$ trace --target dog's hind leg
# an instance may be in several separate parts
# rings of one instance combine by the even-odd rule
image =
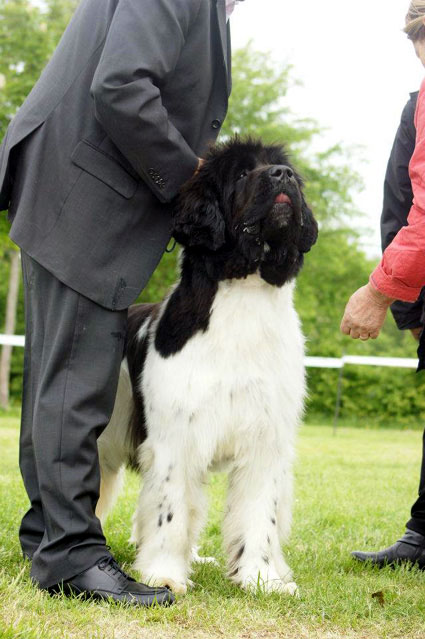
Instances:
[[[189,536],[189,542],[192,548],[191,555],[191,559],[192,563],[204,564],[208,563],[218,565],[217,560],[213,557],[200,556],[198,552],[199,549],[197,544],[199,536],[204,526],[208,508],[207,498],[204,490],[204,486],[206,482],[206,477],[195,476],[189,479],[187,493],[188,493],[189,513],[189,524],[188,528]]]
[[[194,563],[219,565],[217,560],[215,557],[209,556],[205,556],[199,555],[199,547],[197,546],[193,546],[192,549],[192,562]]]
[[[121,492],[124,481],[125,468],[123,466],[117,471],[106,466],[101,467],[101,478],[99,499],[96,508],[96,515],[100,520],[103,527],[108,515],[114,506],[120,492]]]
[[[131,383],[125,363],[122,363],[113,413],[109,423],[97,441],[101,477],[100,494],[95,513],[103,525],[115,502],[122,487],[124,478],[124,465],[128,460],[130,451],[128,447],[128,428],[133,408],[133,400]]]

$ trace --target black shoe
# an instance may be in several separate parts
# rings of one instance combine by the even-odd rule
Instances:
[[[354,558],[360,561],[364,562],[368,561],[380,567],[388,565],[391,566],[407,563],[418,566],[421,570],[425,568],[425,536],[414,531],[408,529],[401,539],[391,546],[379,552],[365,552],[355,551],[351,553]]]
[[[106,556],[98,561],[95,565],[69,580],[60,583],[47,589],[50,594],[64,593],[66,595],[82,595],[87,598],[91,597],[96,599],[117,601],[139,606],[170,605],[175,601],[173,594],[166,587],[154,588],[137,582],[123,571],[112,556]]]

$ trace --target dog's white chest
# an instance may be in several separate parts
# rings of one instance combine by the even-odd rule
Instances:
[[[204,452],[211,460],[232,457],[239,438],[254,430],[257,435],[263,431],[285,429],[285,423],[290,424],[291,434],[301,412],[304,391],[303,341],[298,318],[292,303],[293,285],[287,285],[280,289],[268,285],[257,275],[243,279],[221,282],[212,307],[209,328],[204,332],[199,332],[189,340],[181,351],[171,357],[162,358],[151,345],[147,358],[143,378],[144,397],[148,398],[146,409],[148,432],[159,436],[158,429],[170,438],[171,432],[197,444],[195,448]]]

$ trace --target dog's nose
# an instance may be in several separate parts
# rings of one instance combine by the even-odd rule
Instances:
[[[274,181],[281,182],[292,179],[294,176],[293,170],[289,167],[284,165],[276,165],[271,167],[268,171],[269,175]]]

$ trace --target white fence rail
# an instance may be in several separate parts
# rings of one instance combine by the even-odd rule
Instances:
[[[24,336],[16,335],[12,335],[0,334],[0,345],[5,345],[23,347],[25,344],[25,338]]]
[[[305,367],[340,369],[347,365],[360,365],[404,368],[417,369],[417,360],[412,358],[372,357],[374,356],[355,356],[347,355],[340,358],[312,357],[305,357]],[[25,337],[22,335],[12,335],[0,334],[0,345],[5,345],[23,347],[25,344]]]
[[[309,357],[305,357],[305,364],[307,367],[340,369],[347,365],[377,366],[392,367],[416,369],[418,364],[418,360],[413,358],[374,357],[372,356],[352,356],[349,355],[339,358]]]
[[[345,355],[340,358],[314,357],[304,357],[306,367],[317,368],[339,369],[339,379],[338,379],[334,421],[334,433],[336,433],[337,424],[340,411],[342,395],[342,384],[343,370],[346,365],[377,366],[416,369],[418,364],[417,359],[411,358],[378,357],[368,356],[357,356]],[[5,345],[23,347],[25,344],[25,336],[19,335],[10,335],[0,334],[0,345]]]

